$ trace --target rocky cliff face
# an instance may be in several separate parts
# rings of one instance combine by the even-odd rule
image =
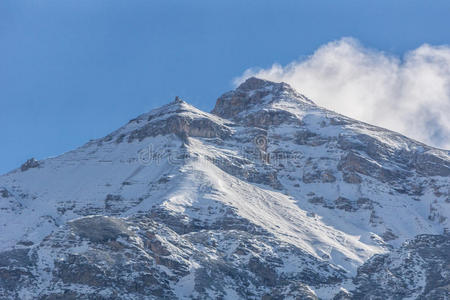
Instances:
[[[447,292],[448,236],[441,234],[449,227],[450,207],[450,160],[448,151],[432,148],[396,133],[351,119],[319,107],[286,84],[250,78],[235,90],[220,96],[212,113],[203,112],[179,99],[134,119],[111,134],[57,157],[40,161],[30,160],[20,168],[0,177],[0,298],[15,299],[317,299],[439,298]]]
[[[431,299],[448,299],[450,292],[450,234],[442,235],[420,235],[412,240],[407,242],[401,247],[391,253],[381,255],[377,255],[373,257],[358,269],[358,273],[354,281],[357,287],[353,293],[352,297],[358,299]]]

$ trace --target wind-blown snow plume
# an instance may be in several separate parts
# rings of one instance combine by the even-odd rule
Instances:
[[[433,46],[425,44],[405,54],[402,59],[376,50],[365,48],[354,38],[344,38],[322,46],[311,56],[303,60],[295,61],[285,66],[274,64],[270,69],[249,69],[240,77],[235,79],[236,85],[249,77],[253,76],[274,81],[282,81],[287,82],[322,106],[363,121],[397,131],[433,146],[450,149],[450,46]]]

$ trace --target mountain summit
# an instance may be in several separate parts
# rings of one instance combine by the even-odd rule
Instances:
[[[320,107],[285,83],[277,83],[250,77],[236,89],[221,95],[211,113],[204,112],[177,98],[171,103],[141,115],[110,134],[60,156],[39,161],[30,160],[23,166],[0,177],[0,295],[7,299],[340,299],[384,298],[437,299],[448,292],[450,278],[444,265],[448,260],[450,201],[450,153],[424,145],[397,133],[351,119]]]
[[[308,107],[305,104],[313,105],[314,103],[303,95],[294,90],[291,86],[286,83],[277,83],[252,77],[241,84],[236,90],[226,93],[219,98],[212,113],[225,118],[235,118],[241,114],[241,117],[250,111],[257,110],[267,109],[271,107],[275,109],[277,103],[290,102],[291,104],[304,105],[303,107]]]

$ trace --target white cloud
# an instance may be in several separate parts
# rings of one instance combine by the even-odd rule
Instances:
[[[320,47],[315,53],[306,59],[293,62],[285,66],[274,64],[270,69],[250,69],[234,81],[238,83],[249,77],[254,76],[274,81],[285,81],[320,105],[345,115],[376,125],[396,131],[433,146],[450,149],[450,46],[432,46],[425,44],[399,58],[376,50],[366,48],[353,38],[343,38]]]

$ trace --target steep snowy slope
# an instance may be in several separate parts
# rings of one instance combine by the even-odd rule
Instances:
[[[29,161],[20,168],[0,177],[0,292],[10,298],[31,299],[38,297],[52,299],[88,298],[98,294],[106,299],[175,298],[247,298],[276,297],[330,298],[356,274],[357,268],[375,254],[386,253],[419,234],[440,234],[449,226],[450,208],[449,187],[450,165],[449,152],[429,147],[393,132],[350,119],[319,107],[286,84],[250,78],[238,88],[220,97],[212,113],[203,112],[177,98],[172,103],[138,117],[113,133],[60,156],[40,161]]]

